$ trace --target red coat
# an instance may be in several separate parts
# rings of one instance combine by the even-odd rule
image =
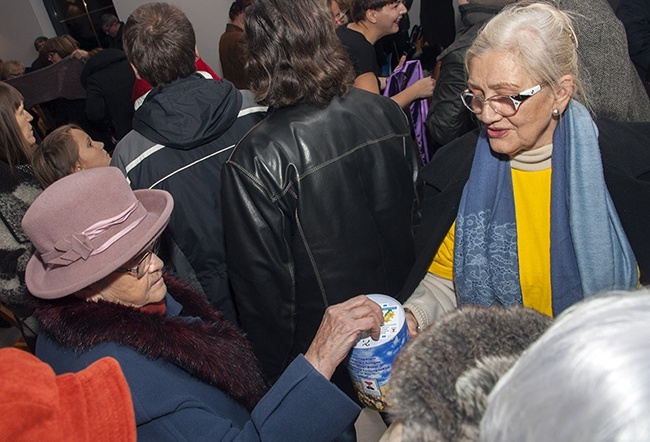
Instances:
[[[0,405],[0,426],[3,440],[78,441],[136,441],[136,426],[130,391],[117,361],[111,358],[103,358],[80,372],[56,376],[51,367],[23,350],[8,348],[0,350],[0,389],[3,399]]]

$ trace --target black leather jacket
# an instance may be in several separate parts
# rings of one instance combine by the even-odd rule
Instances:
[[[237,146],[222,170],[223,201],[228,267],[240,321],[266,372],[272,379],[281,373],[293,357],[307,350],[327,307],[363,293],[398,294],[414,261],[413,227],[420,218],[416,192],[417,156],[405,114],[392,100],[354,88],[346,98],[336,97],[325,109],[304,103],[270,112]]]

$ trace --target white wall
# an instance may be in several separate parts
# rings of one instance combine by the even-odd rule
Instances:
[[[197,45],[201,56],[217,73],[221,74],[221,66],[219,60],[218,46],[219,38],[224,31],[229,20],[228,13],[232,0],[188,0],[184,1],[169,1],[179,6],[186,14],[194,26],[197,38]],[[147,3],[152,0],[112,0],[120,19],[125,21],[130,13],[140,5]],[[414,0],[409,15],[412,26],[419,23],[420,0]]]
[[[51,37],[56,36],[44,7],[42,0],[0,0],[0,58],[4,60],[17,59],[29,66],[36,57],[36,53],[33,48],[33,40],[40,35]],[[176,4],[185,12],[195,28],[198,48],[202,57],[217,73],[221,74],[218,50],[218,43],[220,35],[224,32],[228,19],[228,13],[232,0],[193,0],[175,1],[169,1]],[[119,18],[124,22],[135,8],[152,0],[113,0]],[[414,0],[409,16],[411,21],[411,25],[419,24],[420,0]]]
[[[55,33],[43,4],[42,0],[16,1],[0,0],[0,59],[5,60],[19,60],[28,67],[38,55],[34,49],[33,44],[34,39],[39,36],[54,37]]]
[[[169,1],[178,6],[184,11],[188,18],[192,23],[196,33],[198,50],[202,58],[219,74],[221,74],[221,66],[219,61],[218,44],[220,36],[225,30],[226,24],[229,22],[228,13],[232,0],[188,0],[184,1]],[[121,20],[126,21],[130,13],[140,5],[150,2],[152,0],[113,0],[117,13]]]

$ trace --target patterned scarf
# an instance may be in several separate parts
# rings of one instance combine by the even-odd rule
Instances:
[[[638,281],[636,261],[605,184],[598,142],[597,128],[585,107],[572,99],[555,132],[552,162],[551,209],[551,280],[553,295],[552,303],[554,316],[577,301],[605,290],[634,288]],[[518,259],[517,234],[510,163],[508,157],[491,150],[484,129],[480,135],[469,179],[464,189],[456,221],[455,242],[454,275],[459,305],[472,304],[485,306],[522,304]]]

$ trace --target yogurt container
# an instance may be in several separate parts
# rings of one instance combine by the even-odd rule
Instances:
[[[390,296],[379,294],[366,295],[382,307],[384,318],[379,340],[375,341],[367,335],[362,336],[352,349],[347,360],[348,369],[359,398],[364,405],[378,411],[384,411],[386,404],[385,400],[394,358],[408,341],[408,331],[406,323],[404,310],[400,303]]]

